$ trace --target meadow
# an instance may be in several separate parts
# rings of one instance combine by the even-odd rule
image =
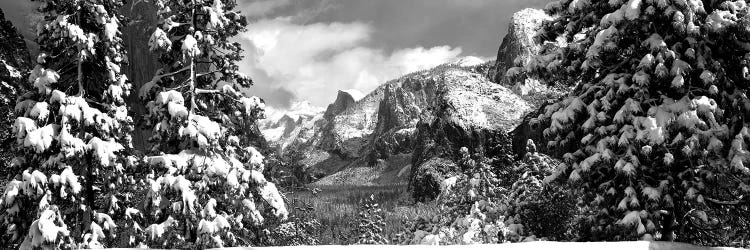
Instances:
[[[384,213],[384,236],[391,238],[404,229],[405,221],[413,220],[417,218],[432,218],[439,213],[435,203],[417,203],[413,202],[408,192],[406,183],[380,186],[311,186],[306,189],[287,190],[284,194],[289,202],[293,204],[308,204],[312,206],[312,214],[321,222],[321,229],[318,236],[320,244],[333,245],[341,245],[352,244],[356,237],[358,222],[359,202],[373,194]],[[292,217],[297,210],[291,209]],[[308,189],[317,189],[317,192],[313,192]]]

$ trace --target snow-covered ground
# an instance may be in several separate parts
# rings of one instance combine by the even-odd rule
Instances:
[[[358,250],[412,250],[416,249],[423,250],[439,249],[444,250],[461,250],[465,249],[480,250],[528,250],[532,249],[549,250],[602,250],[600,249],[613,250],[627,249],[630,250],[710,250],[739,249],[737,248],[707,247],[701,247],[682,243],[664,242],[648,242],[644,241],[628,242],[557,242],[540,241],[536,242],[497,244],[475,245],[430,246],[426,245],[408,245],[404,246],[396,245],[367,245],[345,246],[292,246],[288,247],[236,248],[239,249],[266,249],[291,250],[314,249],[337,250],[348,250],[354,248]]]

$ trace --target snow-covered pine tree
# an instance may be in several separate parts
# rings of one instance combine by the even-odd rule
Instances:
[[[385,223],[384,220],[384,213],[375,199],[375,196],[371,194],[370,196],[360,202],[360,210],[358,214],[359,223],[357,229],[357,238],[356,244],[387,244],[388,240],[383,236]]]
[[[238,71],[237,63],[242,57],[240,44],[229,39],[245,29],[248,21],[235,10],[236,2],[224,0],[156,0],[160,22],[153,32],[149,42],[150,50],[160,53],[162,67],[152,81],[145,83],[139,92],[140,97],[148,102],[147,126],[153,127],[152,149],[145,161],[152,171],[147,180],[151,185],[144,211],[148,226],[146,230],[146,241],[150,246],[171,248],[188,247],[221,247],[259,244],[269,232],[263,228],[264,222],[285,219],[288,214],[281,196],[276,187],[263,176],[264,158],[253,146],[251,128],[264,114],[264,103],[258,97],[248,97],[242,90],[252,84],[249,78]]]
[[[539,123],[549,141],[546,146],[550,152],[559,152],[567,164],[558,175],[578,185],[598,208],[592,229],[598,239],[654,239],[683,241],[711,245],[727,245],[733,242],[747,242],[748,204],[750,200],[750,169],[745,165],[750,159],[747,149],[750,138],[747,120],[750,108],[747,92],[750,81],[750,8],[744,0],[733,1],[715,0],[562,0],[550,3],[545,10],[557,18],[546,23],[539,36],[542,41],[563,41],[564,47],[548,50],[528,64],[513,68],[508,75],[537,75],[549,81],[561,80],[578,86],[567,98],[547,107],[534,122]]]
[[[504,202],[507,195],[507,188],[501,185],[502,181],[498,177],[490,164],[491,160],[476,155],[477,161],[471,157],[467,148],[463,147],[458,152],[461,157],[458,163],[463,173],[445,179],[441,184],[441,193],[437,200],[440,207],[440,215],[433,218],[421,218],[414,222],[414,226],[406,230],[410,230],[397,236],[402,239],[401,243],[412,244],[443,245],[464,244],[490,244],[506,242],[509,235],[522,231],[522,226],[512,222],[506,226],[504,216]]]
[[[75,248],[120,246],[117,237],[129,223],[125,211],[133,190],[132,176],[127,173],[133,169],[134,158],[125,156],[130,148],[130,135],[133,125],[123,98],[131,90],[127,77],[120,72],[120,66],[127,61],[119,34],[121,0],[75,1],[61,1],[43,1],[39,9],[44,18],[37,27],[37,39],[41,52],[36,60],[37,64],[28,79],[34,89],[19,97],[15,109],[17,116],[14,125],[16,158],[11,163],[11,170],[17,175],[6,185],[0,207],[7,246],[16,246],[22,249],[71,247]]]

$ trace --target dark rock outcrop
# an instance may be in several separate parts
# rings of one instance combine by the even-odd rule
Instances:
[[[520,158],[527,154],[527,149],[526,145],[528,140],[531,140],[535,142],[542,142],[536,144],[537,152],[548,154],[550,153],[545,142],[543,134],[544,127],[542,127],[542,124],[536,121],[538,116],[543,112],[547,106],[543,104],[540,108],[526,115],[518,126],[511,132],[512,138],[512,143],[513,151],[517,158]]]

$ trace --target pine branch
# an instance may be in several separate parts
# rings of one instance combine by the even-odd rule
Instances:
[[[188,66],[185,67],[177,71],[161,75],[156,76],[160,78],[170,76],[189,70],[190,70],[190,67]]]
[[[215,73],[221,72],[221,70],[216,70],[212,71],[198,74],[197,73],[196,77],[203,77],[201,76],[209,75]]]
[[[743,198],[741,195],[740,198],[736,200],[730,201],[725,201],[719,200],[712,198],[708,197],[704,197],[704,199],[716,204],[721,205],[738,205],[743,202]]]
[[[195,94],[221,94],[222,92],[218,90],[214,90],[204,89],[195,88],[194,91]]]

